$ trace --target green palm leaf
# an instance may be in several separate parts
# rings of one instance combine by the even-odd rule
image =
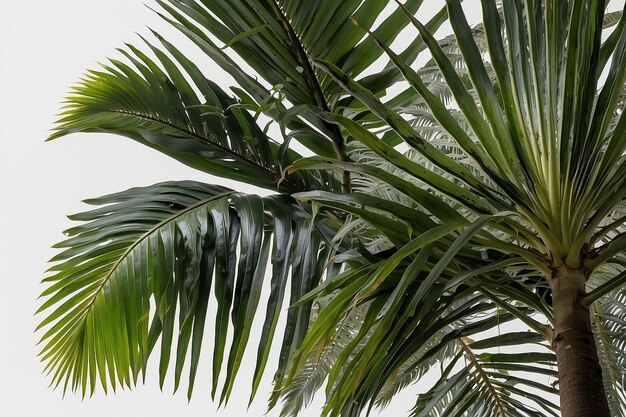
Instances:
[[[49,312],[39,327],[46,327],[41,354],[56,385],[80,390],[85,394],[94,390],[98,381],[104,388],[135,384],[159,338],[161,342],[159,365],[161,386],[170,365],[170,355],[175,359],[174,374],[175,388],[180,384],[184,362],[190,363],[189,396],[192,391],[203,341],[209,299],[213,293],[217,302],[213,362],[213,388],[215,392],[226,353],[228,357],[222,401],[228,398],[250,336],[251,324],[257,312],[266,269],[269,261],[273,264],[272,287],[258,350],[257,373],[261,375],[266,365],[271,341],[275,332],[286,286],[291,280],[291,303],[313,288],[319,280],[328,251],[319,239],[311,236],[311,216],[287,197],[261,197],[241,194],[221,187],[192,182],[174,182],[134,189],[87,201],[99,208],[70,217],[84,223],[65,231],[68,238],[56,246],[65,249],[53,258],[49,276],[44,281],[49,284],[42,295],[47,298],[39,310]],[[287,321],[283,348],[288,349],[301,335],[288,329],[307,327],[309,307],[293,309]],[[227,343],[230,314],[234,337]]]
[[[197,67],[169,43],[161,38],[161,42],[172,57],[145,41],[158,58],[158,63],[135,47],[128,45],[129,51],[119,50],[132,64],[114,60],[101,71],[91,71],[70,95],[52,139],[78,131],[102,131],[123,135],[160,151],[192,167],[208,173],[271,189],[293,192],[334,186],[337,180],[322,173],[315,175],[299,175],[284,177],[281,172],[300,155],[292,151],[283,149],[279,143],[270,139],[249,113],[235,100],[214,83],[206,78]]]

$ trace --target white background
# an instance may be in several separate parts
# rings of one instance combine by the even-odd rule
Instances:
[[[250,190],[222,180],[208,177],[124,138],[94,134],[77,134],[49,143],[44,143],[63,99],[69,88],[87,68],[95,68],[125,42],[140,43],[134,32],[147,34],[146,24],[167,34],[166,25],[139,0],[65,0],[45,1],[0,0],[0,222],[0,416],[134,416],[262,416],[265,411],[265,395],[271,388],[268,380],[261,388],[257,399],[250,410],[246,411],[251,360],[244,364],[235,393],[228,407],[217,412],[208,394],[208,360],[196,386],[194,398],[188,404],[184,390],[172,396],[169,384],[162,394],[155,379],[157,367],[151,366],[147,385],[105,396],[100,391],[92,398],[81,399],[80,395],[69,393],[63,399],[61,391],[48,388],[49,379],[42,375],[43,366],[37,359],[37,334],[33,331],[41,318],[33,315],[39,303],[36,299],[42,288],[38,283],[44,275],[47,260],[54,254],[51,245],[62,239],[61,231],[71,225],[64,215],[86,209],[80,203],[81,199],[166,180],[193,179],[224,184],[244,191]],[[387,416],[404,415],[412,406],[415,397],[407,392],[380,415]],[[306,416],[318,416],[319,400],[307,411]],[[208,74],[213,80],[218,72],[209,69]]]

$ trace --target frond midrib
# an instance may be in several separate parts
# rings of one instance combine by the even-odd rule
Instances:
[[[183,215],[211,202],[218,200],[229,195],[236,194],[236,191],[228,191],[202,200],[177,212],[161,221],[142,234],[136,241],[131,244],[111,267],[108,273],[103,277],[100,285],[93,291],[90,302],[84,309],[85,313],[84,313],[82,322],[84,323],[84,319],[92,310],[92,308],[96,300],[110,280],[118,267],[121,263],[137,246],[163,226],[175,220]]]
[[[484,381],[487,388],[496,403],[496,407],[500,411],[495,415],[505,416],[507,410],[502,402],[500,397],[496,389],[489,378],[487,374],[469,346],[462,337],[458,339],[458,342],[465,354],[465,355],[470,361],[472,365],[476,370],[480,376],[480,378]]]
[[[148,115],[127,110],[104,108],[91,108],[92,111],[99,112],[105,112],[114,113],[137,118],[160,124],[164,126],[177,130],[191,137],[214,146],[227,153],[233,157],[253,166],[265,172],[276,180],[277,183],[285,183],[291,188],[292,192],[301,192],[310,190],[298,186],[288,179],[281,176],[261,164],[246,158],[221,144],[208,138],[199,135],[192,131],[170,122]],[[58,131],[66,130],[69,126],[60,126]]]

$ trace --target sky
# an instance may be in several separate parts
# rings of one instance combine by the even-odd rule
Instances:
[[[136,32],[146,34],[148,25],[167,34],[166,24],[145,6],[154,6],[154,1],[128,0],[0,0],[0,219],[3,235],[0,241],[0,410],[0,416],[44,416],[48,417],[97,416],[135,417],[150,416],[262,416],[265,412],[264,393],[269,393],[272,385],[266,380],[253,406],[246,410],[250,372],[254,365],[252,359],[245,363],[231,403],[225,410],[217,411],[208,394],[208,372],[199,376],[193,400],[189,404],[183,391],[172,396],[169,384],[162,393],[156,381],[156,366],[150,367],[147,385],[105,396],[99,391],[91,398],[82,399],[78,394],[68,393],[64,399],[61,391],[48,388],[49,380],[42,374],[43,366],[38,359],[36,324],[43,317],[33,316],[40,302],[36,299],[43,288],[39,283],[44,274],[47,260],[55,253],[51,246],[62,238],[61,231],[71,225],[65,215],[86,209],[81,200],[117,191],[167,180],[192,179],[225,185],[243,191],[253,191],[227,181],[196,172],[154,151],[121,137],[97,134],[77,134],[44,144],[68,88],[89,68],[95,68],[125,42],[139,43]],[[404,415],[414,402],[414,394],[409,392],[399,396],[380,416]],[[302,416],[311,417],[319,415],[320,399]],[[217,82],[230,84],[229,79],[211,77]]]

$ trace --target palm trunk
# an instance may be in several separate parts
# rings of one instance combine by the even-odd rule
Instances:
[[[610,413],[602,379],[602,372],[598,359],[597,352],[591,326],[589,309],[581,304],[580,299],[585,293],[586,274],[581,270],[573,270],[563,266],[553,274],[552,291],[555,320],[555,327],[553,345],[557,358],[561,407],[562,417],[610,417]]]

